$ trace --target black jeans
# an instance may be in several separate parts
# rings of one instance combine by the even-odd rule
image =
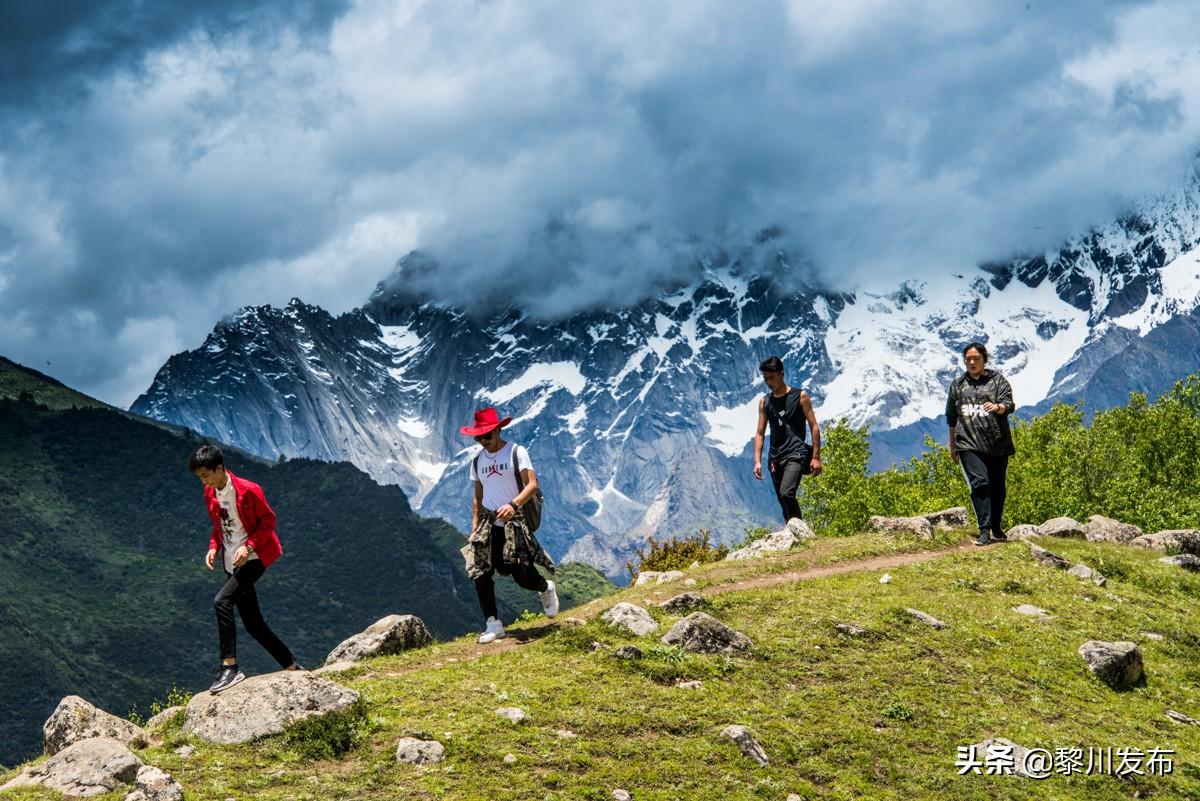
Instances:
[[[1006,494],[1006,477],[1008,456],[983,453],[972,451],[959,451],[960,462],[970,488],[970,495],[980,532],[987,532],[994,534],[1002,533],[1002,517]]]
[[[519,563],[514,565],[507,565],[502,562],[504,538],[504,530],[502,526],[494,526],[490,537],[492,570],[476,578],[474,582],[481,609],[485,617],[499,617],[496,604],[493,574],[511,575],[518,585],[523,588],[541,593],[549,587],[547,581],[532,564]]]
[[[801,518],[800,506],[796,498],[802,475],[803,466],[801,461],[794,459],[789,459],[782,462],[769,461],[769,470],[783,514],[785,523],[792,518]]]
[[[254,559],[235,569],[233,575],[226,572],[227,580],[215,597],[213,603],[218,625],[221,660],[236,658],[236,630],[233,611],[236,607],[247,633],[260,643],[283,668],[291,666],[295,660],[290,650],[271,630],[263,619],[254,585],[263,575],[265,568],[260,560]]]

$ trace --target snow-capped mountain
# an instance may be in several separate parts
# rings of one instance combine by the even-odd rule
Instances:
[[[708,526],[720,540],[740,538],[743,525],[771,521],[779,514],[768,484],[753,479],[750,449],[762,387],[756,365],[769,354],[783,357],[792,384],[809,389],[823,421],[843,417],[879,432],[920,430],[943,412],[946,382],[960,367],[959,348],[975,338],[988,343],[995,366],[1011,379],[1019,405],[1084,396],[1124,353],[1151,346],[1156,330],[1187,324],[1200,302],[1200,178],[1195,173],[1176,192],[1147,203],[1117,222],[1069,241],[1059,251],[977,267],[938,279],[834,292],[798,275],[771,230],[740,249],[698,255],[694,282],[631,308],[578,314],[558,321],[539,321],[510,308],[481,319],[406,291],[412,273],[438,267],[419,253],[409,254],[362,308],[337,317],[295,300],[285,308],[251,307],[220,323],[199,349],[172,357],[131,410],[198,430],[261,454],[350,460],[382,482],[400,484],[420,510],[464,526],[469,514],[468,463],[478,447],[457,433],[476,407],[493,404],[514,417],[509,436],[529,446],[549,502],[543,536],[553,555],[590,562],[614,576],[647,533],[677,534]],[[1198,367],[1196,349],[1151,379],[1166,382]]]

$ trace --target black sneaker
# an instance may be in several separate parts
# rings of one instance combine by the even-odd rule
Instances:
[[[989,533],[985,531],[980,533],[978,537],[974,543],[977,546],[986,546],[990,544]]]
[[[239,683],[245,679],[245,675],[238,669],[237,665],[223,665],[218,669],[216,678],[210,686],[209,691],[212,695],[226,690]]]
[[[991,535],[991,540],[998,542],[1004,542],[1009,541],[1005,533],[999,532],[993,532]]]

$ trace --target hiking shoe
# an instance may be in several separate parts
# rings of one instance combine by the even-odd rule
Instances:
[[[987,546],[990,542],[989,533],[985,531],[980,533],[978,537],[974,543],[977,546]]]
[[[1006,542],[1008,539],[1005,533],[999,532],[993,532],[991,535],[991,540],[999,542]]]
[[[557,614],[559,610],[559,600],[556,591],[555,583],[547,580],[547,589],[540,593],[539,596],[543,607],[544,613],[547,618],[554,618]]]
[[[502,624],[497,618],[489,617],[486,622],[486,626],[485,630],[479,637],[477,641],[482,644],[490,643],[506,636],[504,628]]]
[[[244,673],[239,670],[237,665],[223,665],[218,669],[216,678],[210,686],[209,691],[212,695],[226,690],[246,679]]]

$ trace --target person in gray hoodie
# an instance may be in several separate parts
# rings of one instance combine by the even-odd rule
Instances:
[[[966,371],[950,383],[946,412],[949,429],[950,454],[955,463],[961,465],[970,488],[970,497],[979,528],[976,545],[987,546],[991,541],[1006,541],[1001,522],[1006,495],[1006,476],[1009,457],[1015,453],[1008,418],[1015,408],[1011,386],[1005,377],[998,372],[987,368],[988,354],[986,346],[979,342],[972,342],[962,350]]]

